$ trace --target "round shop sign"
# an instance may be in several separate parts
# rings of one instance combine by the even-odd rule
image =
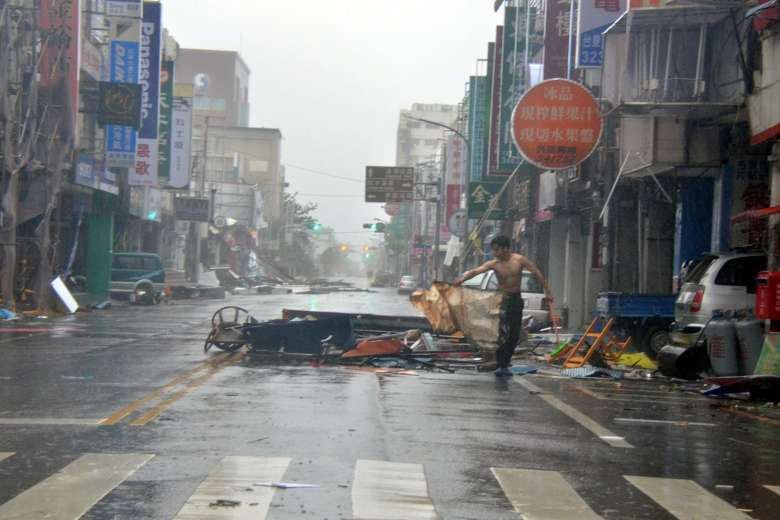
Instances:
[[[514,140],[523,157],[530,163],[540,168],[550,170],[559,170],[569,168],[577,165],[589,157],[599,143],[603,127],[598,102],[584,86],[571,80],[561,79],[551,79],[542,82],[533,87],[524,94],[514,109],[512,117],[512,131]]]

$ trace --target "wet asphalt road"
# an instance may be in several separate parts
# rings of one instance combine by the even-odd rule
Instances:
[[[212,312],[226,303],[246,306],[258,319],[280,318],[282,308],[393,314],[415,314],[405,298],[388,289],[374,294],[233,296],[226,301],[191,301],[153,307],[123,307],[60,319],[6,324],[0,330],[0,518],[42,518],[47,506],[60,511],[58,518],[115,519],[172,519],[183,509],[205,499],[204,513],[180,518],[235,518],[249,507],[249,518],[308,519],[387,518],[506,519],[528,518],[565,519],[779,518],[780,493],[780,423],[712,407],[712,401],[655,383],[567,380],[533,375],[497,381],[492,374],[458,373],[381,374],[335,367],[315,368],[302,363],[281,365],[239,354],[203,353],[202,346]],[[316,484],[316,488],[275,490],[256,486],[260,480]],[[240,496],[240,507],[208,507],[208,502]],[[206,486],[221,478],[231,486],[209,496]]]

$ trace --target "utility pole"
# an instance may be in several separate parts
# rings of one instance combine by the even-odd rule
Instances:
[[[197,222],[190,222],[189,237],[191,244],[190,251],[193,257],[189,259],[190,271],[189,276],[191,283],[199,283],[201,249],[201,235],[200,230],[201,224]],[[204,121],[204,128],[200,177],[197,192],[198,197],[202,198],[206,196],[206,186],[208,147],[209,117],[207,116]],[[210,203],[209,208],[209,217],[212,217],[213,208]]]
[[[437,183],[438,193],[436,199],[436,207],[434,241],[434,275],[433,280],[435,281],[439,280],[440,258],[439,250],[440,245],[441,212],[443,189],[443,175],[441,175]]]

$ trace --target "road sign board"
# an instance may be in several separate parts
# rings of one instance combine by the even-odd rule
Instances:
[[[413,200],[414,173],[414,168],[410,167],[394,167],[366,166],[366,181],[365,202],[407,202]]]
[[[570,80],[562,79],[549,79],[538,84],[526,92],[515,107],[512,117],[512,127],[513,137],[520,152],[529,163],[546,170],[560,170],[575,166],[585,160],[595,149],[600,139],[603,127],[598,102],[584,86]]]
[[[503,184],[490,182],[478,181],[469,183],[468,204],[468,218],[480,218],[485,215],[493,199],[500,191]],[[506,216],[504,211],[500,209],[496,209],[491,213],[490,220],[503,220]]]
[[[182,221],[209,222],[210,202],[208,198],[182,197],[176,197],[174,200],[174,208],[175,220]]]

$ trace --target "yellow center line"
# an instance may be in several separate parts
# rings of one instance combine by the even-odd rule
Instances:
[[[147,403],[163,395],[169,390],[185,381],[200,371],[210,367],[213,367],[226,359],[229,354],[219,354],[202,363],[196,367],[178,376],[162,387],[156,390],[120,409],[111,415],[98,422],[101,426],[114,425],[118,423]]]
[[[242,352],[234,354],[227,359],[211,368],[206,374],[193,380],[182,389],[163,401],[143,415],[130,423],[133,426],[144,426],[158,417],[175,402],[187,395],[207,381],[224,368],[231,366],[238,362],[246,356],[248,352]]]

